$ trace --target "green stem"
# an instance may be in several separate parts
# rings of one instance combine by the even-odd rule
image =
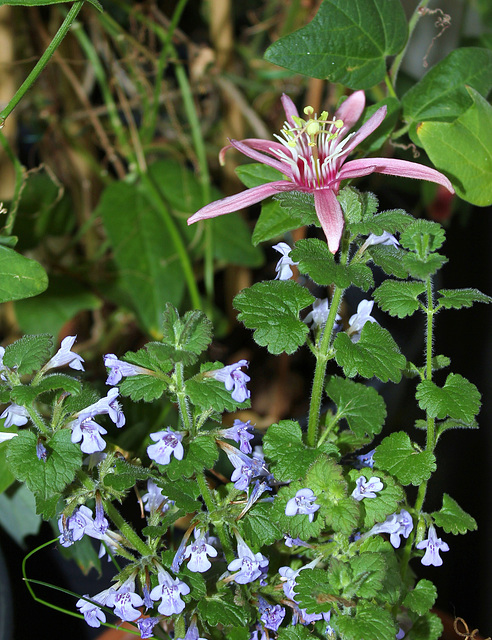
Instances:
[[[331,301],[329,314],[323,332],[319,347],[317,351],[317,357],[315,370],[309,412],[309,416],[307,436],[307,445],[315,448],[318,438],[320,410],[327,364],[329,359],[328,353],[331,343],[331,339],[338,311],[344,290],[340,287],[336,287]]]
[[[21,86],[7,105],[0,113],[0,123],[3,123],[37,79],[68,32],[84,4],[84,0],[77,0],[72,6],[55,36],[37,63]]]
[[[213,513],[217,508],[215,500],[205,477],[205,472],[196,472],[196,479],[209,514]]]
[[[426,380],[431,381],[432,377],[433,340],[433,330],[434,306],[432,280],[430,276],[427,281],[427,314],[426,337]],[[435,446],[435,420],[436,419],[427,414],[427,429],[426,450],[432,452]]]
[[[109,517],[121,533],[138,552],[142,556],[152,556],[152,551],[148,545],[144,543],[138,535],[128,523],[124,519],[119,512],[110,501],[105,500],[103,503],[105,512],[107,513]]]
[[[217,508],[215,498],[207,482],[204,471],[200,473],[196,473],[196,479],[209,514],[213,514]],[[212,520],[223,549],[227,562],[230,563],[234,558],[234,552],[232,546],[230,537],[225,527],[223,522],[219,522]]]
[[[177,397],[179,409],[184,428],[189,432],[192,437],[195,435],[186,397],[184,382],[184,367],[182,362],[178,362],[176,366]]]
[[[400,66],[406,53],[414,30],[422,14],[420,10],[428,5],[429,0],[421,0],[417,5],[414,12],[409,21],[408,26],[408,36],[406,44],[402,51],[395,57],[389,73],[390,79],[391,77],[393,87],[395,87]]]

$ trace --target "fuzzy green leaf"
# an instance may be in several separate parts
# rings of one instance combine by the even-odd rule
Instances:
[[[443,625],[439,616],[436,613],[428,612],[423,615],[414,614],[413,625],[407,633],[406,637],[409,640],[437,640],[442,637],[443,629]]]
[[[405,363],[405,359],[389,332],[375,323],[367,322],[362,330],[360,340],[354,344],[345,332],[340,332],[334,341],[335,355],[336,361],[343,369],[346,376],[353,377],[358,374],[366,378],[376,377],[385,383],[389,380],[399,383]]]
[[[310,628],[306,626],[303,626],[298,624],[298,625],[285,628],[279,628],[279,634],[276,640],[312,640],[312,632]]]
[[[41,334],[39,335],[28,335],[24,336],[15,342],[7,346],[3,358],[3,362],[4,366],[14,369],[15,368],[20,375],[29,374],[38,369],[49,360],[53,342],[52,336],[48,334]]]
[[[418,582],[413,590],[409,591],[404,600],[403,605],[421,616],[426,614],[433,606],[437,596],[437,591],[435,585],[428,580],[423,579]]]
[[[378,208],[378,201],[375,195],[369,192],[361,192],[352,187],[346,187],[339,192],[337,198],[343,210],[345,219],[349,227],[352,228],[352,225],[366,219],[372,219]]]
[[[232,626],[246,626],[250,618],[250,614],[249,607],[239,605],[234,603],[231,597],[217,595],[210,597],[206,597],[200,600],[198,607],[199,614],[212,628],[218,625]]]
[[[419,451],[413,446],[409,437],[405,432],[396,432],[385,438],[378,446],[374,455],[374,462],[377,467],[389,472],[396,477],[401,484],[406,485],[410,484],[417,486],[429,479],[431,475],[436,469],[435,457],[430,451]]]
[[[420,407],[425,411],[433,418],[443,419],[448,416],[466,422],[471,422],[478,413],[481,405],[480,394],[475,386],[467,380],[458,374],[449,374],[443,387],[439,387],[433,382],[429,380],[425,380],[419,383],[417,387],[416,396]]]
[[[407,278],[409,274],[408,270],[403,265],[403,257],[405,256],[406,252],[399,247],[379,244],[369,247],[368,251],[372,261],[384,271],[388,275],[403,279]]]
[[[381,431],[386,415],[386,407],[383,399],[374,388],[339,377],[333,375],[326,386],[326,392],[337,406],[337,417],[346,419],[350,428],[355,434],[360,436],[377,434]]]
[[[426,280],[429,276],[433,275],[448,261],[446,257],[438,253],[432,253],[424,257],[423,258],[414,253],[406,253],[402,258],[402,265],[409,275],[420,280]]]
[[[474,302],[479,302],[488,303],[492,302],[492,298],[475,289],[469,288],[463,289],[443,289],[438,291],[439,296],[438,303],[441,307],[448,309],[452,308],[457,309],[465,307],[471,307]]]
[[[442,508],[438,511],[431,514],[436,525],[443,528],[446,533],[451,533],[455,535],[460,534],[464,534],[468,531],[473,531],[477,529],[477,524],[474,518],[468,514],[459,506],[457,502],[444,492]]]
[[[64,430],[56,432],[50,440],[45,443],[48,454],[46,462],[38,459],[36,453],[37,438],[32,432],[25,430],[20,432],[11,442],[7,454],[7,462],[11,471],[19,481],[25,481],[29,489],[43,499],[47,499],[62,492],[65,487],[74,479],[76,470],[80,468],[82,461],[82,453],[79,446],[71,442],[71,430]]]
[[[334,284],[342,288],[348,288],[352,283],[366,291],[375,284],[369,267],[363,264],[344,265],[335,262],[333,254],[329,250],[326,242],[316,239],[299,240],[290,255],[294,262],[299,262],[298,268],[301,273],[307,274],[319,285],[329,285]]]
[[[321,613],[327,611],[331,608],[330,600],[333,600],[333,596],[339,595],[335,586],[330,584],[330,573],[324,569],[313,569],[301,570],[296,579],[296,585],[294,588],[296,595],[296,599],[301,609],[306,609],[308,614],[317,613]]]
[[[162,396],[168,386],[167,382],[151,375],[136,375],[124,378],[119,384],[119,388],[121,396],[129,396],[135,402],[142,400],[146,402],[150,402]]]
[[[445,240],[445,232],[442,226],[438,223],[423,219],[419,219],[409,226],[401,233],[400,240],[400,244],[405,248],[415,252],[422,258],[428,255],[428,253],[436,251],[441,247]]]
[[[280,281],[276,280],[257,283],[251,287],[240,292],[234,299],[234,306],[240,311],[238,317],[248,329],[254,329],[253,337],[259,346],[266,346],[269,352],[273,354],[286,353],[294,353],[305,341],[309,330],[306,324],[299,319],[300,311],[314,302],[313,296],[303,287],[293,281]]]
[[[243,536],[250,542],[252,547],[259,548],[264,545],[268,545],[272,544],[276,541],[282,539],[283,533],[272,518],[272,503],[262,503],[255,505],[252,509],[248,511],[247,517],[241,519],[238,523],[241,527]]]
[[[10,248],[5,246],[0,246],[0,303],[32,297],[42,293],[48,286],[48,277],[42,265],[33,259],[27,258]]]
[[[401,209],[384,211],[372,216],[367,217],[360,222],[355,224],[353,223],[349,225],[350,230],[352,234],[361,235],[366,235],[373,234],[378,236],[383,234],[384,230],[393,234],[398,231],[402,232],[411,224],[415,222],[415,218]]]
[[[339,615],[334,624],[335,631],[345,640],[359,640],[362,638],[365,640],[394,640],[397,630],[392,614],[383,607],[367,602],[361,601],[357,605],[354,615]]]
[[[407,25],[404,12],[399,2],[387,0],[325,0],[314,18],[309,24],[294,32],[281,38],[268,48],[265,55],[267,61],[286,68],[294,72],[343,84],[352,89],[366,89],[382,81],[386,71],[386,57],[397,54],[405,44],[407,36]]]
[[[309,448],[302,442],[302,432],[298,422],[285,420],[270,426],[263,439],[264,455],[275,463],[271,470],[277,481],[288,482],[302,478],[310,466],[322,452],[337,452],[333,445],[328,444],[319,448]]]
[[[393,280],[386,280],[374,291],[373,296],[375,300],[382,310],[393,316],[401,318],[412,315],[421,305],[418,296],[422,294],[426,289],[426,285],[421,282],[400,282]]]

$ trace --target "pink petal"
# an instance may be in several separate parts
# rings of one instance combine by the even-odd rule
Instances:
[[[279,142],[252,138],[250,139],[243,139],[240,144],[244,144],[253,149],[272,154],[272,149],[286,153],[289,150]],[[233,144],[228,144],[222,148],[219,154],[219,160],[221,165],[224,165],[225,161],[225,153],[232,148],[237,148],[237,146]]]
[[[296,184],[283,180],[251,188],[239,193],[211,203],[207,205],[198,211],[188,219],[188,225],[198,221],[215,217],[243,209],[281,191],[290,191],[296,189]]]
[[[282,94],[281,100],[286,116],[287,122],[293,127],[299,126],[295,122],[292,117],[293,116],[299,117],[298,111],[295,105],[289,96]]]
[[[363,90],[357,91],[350,95],[339,107],[335,114],[335,119],[340,119],[345,123],[340,135],[345,135],[348,130],[358,121],[365,107],[365,95]]]
[[[234,140],[230,140],[231,146],[232,146],[248,157],[261,163],[272,167],[292,178],[292,171],[288,163],[283,163],[279,160],[276,160],[257,151],[251,148],[242,142]],[[268,145],[273,148],[275,146],[273,142]],[[281,145],[284,151],[286,148]]]
[[[369,158],[363,159],[353,160],[345,164],[340,174],[339,179],[345,179],[345,172],[350,173],[354,171],[362,170],[369,165],[374,166],[374,172],[391,175],[426,180],[440,184],[447,188],[450,193],[454,193],[454,190],[448,178],[438,171],[434,169],[418,163],[403,160],[387,158]],[[364,172],[359,175],[366,175]]]
[[[357,145],[358,145],[373,132],[376,128],[380,126],[386,115],[387,109],[386,104],[377,110],[360,128],[350,140],[344,149],[344,157],[347,157]]]
[[[357,162],[357,163],[354,167],[352,163],[356,161],[351,161],[343,165],[342,169],[340,171],[337,176],[338,181],[360,177],[364,176],[369,175],[377,170],[376,165],[372,162],[372,158],[367,158]]]
[[[327,239],[329,250],[334,254],[338,250],[344,226],[344,219],[342,210],[334,192],[332,189],[319,189],[314,191],[314,195],[315,207],[317,215]]]

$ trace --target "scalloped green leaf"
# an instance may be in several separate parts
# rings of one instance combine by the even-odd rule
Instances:
[[[131,398],[135,402],[141,401],[150,402],[162,396],[167,388],[168,385],[166,381],[150,375],[138,375],[134,376],[129,376],[123,379],[119,384],[120,394]]]
[[[422,258],[428,255],[428,253],[436,251],[441,247],[445,240],[445,232],[442,226],[436,222],[422,219],[416,220],[403,231],[400,236],[400,244],[405,248],[415,252]]]
[[[272,518],[272,503],[262,503],[256,505],[248,511],[248,515],[238,522],[241,528],[243,535],[254,548],[259,548],[265,545],[270,545],[279,540],[283,540],[283,533]]]
[[[411,485],[417,486],[429,479],[436,468],[435,455],[428,451],[418,451],[413,445],[409,437],[406,433],[399,431],[387,436],[377,447],[374,456],[374,462],[376,467],[386,471],[396,477],[399,482],[404,485]]]
[[[375,323],[366,323],[362,330],[360,340],[354,344],[345,332],[340,332],[335,339],[334,344],[336,361],[343,369],[346,376],[353,377],[358,374],[366,378],[376,377],[385,383],[389,380],[399,382],[406,362],[397,345],[388,331]]]
[[[340,377],[332,376],[326,386],[326,392],[335,403],[337,407],[337,417],[346,419],[350,428],[355,434],[360,436],[377,434],[381,431],[386,415],[386,406],[384,400],[374,388]]]
[[[465,288],[463,289],[442,289],[438,291],[438,305],[447,309],[459,309],[464,307],[468,308],[472,306],[474,302],[488,303],[492,302],[492,298],[476,289],[470,288]]]
[[[404,47],[407,37],[407,22],[401,4],[392,0],[325,0],[313,20],[306,26],[278,40],[266,50],[265,57],[267,61],[295,72],[313,77],[340,83],[353,89],[367,89],[383,81],[386,71],[386,57],[397,54]]]
[[[26,335],[6,347],[3,359],[3,365],[12,369],[16,369],[19,375],[29,374],[38,369],[49,360],[53,342],[52,336],[48,334],[41,334],[37,335]]]
[[[439,511],[434,512],[431,514],[436,525],[442,528],[447,533],[451,533],[455,535],[460,534],[464,534],[468,531],[473,531],[477,529],[477,524],[474,518],[464,511],[453,498],[451,498],[448,494],[444,493],[442,507]]]
[[[218,594],[214,596],[202,598],[197,606],[201,616],[207,623],[213,627],[218,625],[233,626],[246,626],[251,616],[250,612],[250,608],[244,605],[235,604],[231,597]]]
[[[400,318],[410,316],[422,306],[418,298],[426,290],[426,285],[421,282],[401,282],[393,280],[386,280],[373,292],[373,297],[382,310]]]
[[[356,608],[352,615],[338,615],[334,624],[335,631],[345,640],[360,640],[362,637],[365,640],[393,640],[397,632],[396,626],[392,614],[383,607],[367,602],[362,601],[358,603]]]
[[[439,387],[433,382],[429,380],[424,380],[417,385],[416,397],[421,408],[428,413],[430,417],[441,419],[449,417],[466,422],[471,422],[478,413],[481,405],[481,397],[477,388],[471,383],[459,374],[449,374],[443,387]]]
[[[425,615],[434,605],[437,595],[437,590],[434,584],[428,580],[422,579],[416,584],[414,589],[408,592],[402,604],[419,615]]]
[[[291,354],[304,344],[309,330],[306,324],[299,319],[300,311],[313,303],[315,298],[303,287],[294,281],[280,281],[276,280],[257,283],[251,287],[240,292],[234,299],[234,305],[240,312],[237,317],[248,329],[254,329],[253,336],[258,345],[267,347],[268,351],[273,354],[278,354],[284,352]]]

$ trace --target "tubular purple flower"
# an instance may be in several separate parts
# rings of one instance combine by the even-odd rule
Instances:
[[[228,578],[239,584],[246,584],[255,581],[262,575],[262,571],[268,567],[269,560],[259,552],[255,554],[252,551],[240,536],[236,533],[238,544],[237,548],[238,558],[229,563],[228,570],[238,572]]]
[[[426,550],[424,555],[421,560],[422,564],[427,566],[431,565],[436,566],[440,566],[444,563],[439,554],[440,551],[445,552],[450,550],[448,544],[441,539],[437,537],[436,531],[433,525],[430,525],[428,532],[428,538],[422,541],[416,545],[416,548]]]
[[[0,414],[0,419],[5,419],[4,426],[5,428],[9,428],[13,425],[18,426],[22,426],[27,423],[29,418],[29,414],[26,408],[22,406],[12,403]]]
[[[399,548],[400,544],[400,535],[407,539],[413,529],[413,521],[411,515],[403,508],[398,515],[395,513],[388,516],[384,522],[375,524],[363,537],[365,537],[381,533],[386,533],[390,534],[390,542],[394,548]]]
[[[106,383],[108,385],[112,386],[118,384],[123,377],[139,375],[156,375],[153,371],[118,359],[115,354],[106,354],[104,357],[104,365],[110,369]]]
[[[183,437],[181,433],[173,431],[168,427],[166,431],[159,432],[150,434],[150,438],[157,444],[147,446],[147,453],[150,459],[162,465],[168,465],[172,454],[178,460],[182,460],[184,453],[183,445],[181,443],[182,437]]]
[[[190,592],[190,588],[182,581],[178,579],[173,579],[164,569],[160,569],[158,575],[159,584],[150,591],[150,597],[155,601],[160,601],[158,608],[159,613],[163,615],[168,616],[181,613],[185,607],[185,603],[181,599],[181,595],[186,595]]]
[[[159,510],[164,514],[174,502],[169,500],[162,492],[162,489],[156,485],[152,479],[147,480],[147,492],[142,497],[142,501],[145,506],[145,511],[152,512]]]
[[[136,623],[140,633],[142,639],[148,639],[153,637],[153,629],[155,625],[159,623],[159,618],[153,617],[143,618],[139,619]]]
[[[240,449],[243,453],[248,454],[252,453],[252,448],[248,441],[253,440],[254,436],[248,429],[252,428],[251,421],[244,422],[238,419],[235,419],[232,427],[219,432],[221,436],[235,441],[240,444]]]
[[[260,596],[259,599],[259,611],[261,615],[261,621],[266,629],[270,629],[276,633],[286,614],[285,608],[278,604],[276,605],[270,605],[265,599]]]
[[[343,102],[330,121],[325,111],[318,118],[311,107],[306,107],[304,111],[308,119],[301,119],[291,98],[282,95],[282,103],[287,117],[281,134],[275,142],[260,139],[230,140],[230,144],[223,148],[220,154],[221,161],[227,149],[233,147],[255,161],[277,169],[286,178],[251,188],[238,194],[224,198],[205,206],[188,219],[188,224],[233,212],[257,203],[282,191],[297,191],[313,193],[316,212],[326,237],[330,251],[334,254],[338,249],[344,225],[343,213],[336,196],[343,180],[365,176],[375,172],[385,174],[427,180],[441,184],[454,194],[454,189],[446,177],[434,169],[409,161],[387,158],[366,158],[345,162],[354,149],[381,124],[386,115],[386,106],[379,108],[361,127],[357,132],[347,133],[361,116],[365,106],[365,96],[363,91],[356,91]]]
[[[119,389],[116,387],[109,390],[106,396],[91,405],[80,411],[76,415],[76,419],[79,421],[83,421],[94,417],[98,415],[103,415],[108,414],[113,423],[120,429],[125,423],[125,417],[117,400],[119,393]]]
[[[184,559],[189,559],[188,565],[188,569],[193,572],[197,572],[202,573],[208,570],[212,566],[207,556],[213,557],[217,557],[217,550],[205,541],[205,532],[202,533],[199,529],[195,529],[194,532],[195,541],[188,545],[184,553]]]
[[[76,421],[75,425],[72,429],[71,442],[76,443],[82,441],[80,448],[85,453],[90,454],[103,451],[106,447],[106,443],[100,434],[106,434],[107,432],[104,428],[92,420],[88,418],[82,422]]]
[[[143,599],[135,591],[135,585],[133,579],[126,581],[126,582],[109,596],[107,602],[108,606],[114,607],[114,612],[121,620],[128,621],[134,621],[141,616],[141,612],[136,608],[144,605]]]
[[[246,386],[246,384],[250,381],[250,377],[245,372],[241,371],[241,367],[248,367],[249,363],[243,359],[237,362],[219,369],[208,372],[206,375],[210,376],[224,383],[225,387],[228,391],[232,391],[231,396],[236,402],[241,403],[250,398],[250,393]]]
[[[355,500],[360,501],[366,498],[375,498],[378,496],[375,494],[383,489],[383,484],[379,477],[371,477],[368,481],[363,475],[357,479],[356,483],[356,487],[353,491],[351,495]]]
[[[319,505],[315,504],[316,497],[311,489],[305,488],[297,491],[295,496],[288,501],[285,508],[285,515],[290,516],[301,514],[308,514],[309,522],[312,522],[314,518],[314,513],[320,508]]]
[[[71,349],[76,339],[76,336],[67,336],[62,341],[59,349],[55,355],[43,366],[42,370],[46,371],[52,368],[60,367],[68,364],[68,366],[76,370],[84,371],[83,363],[84,361],[81,356],[71,351]]]

